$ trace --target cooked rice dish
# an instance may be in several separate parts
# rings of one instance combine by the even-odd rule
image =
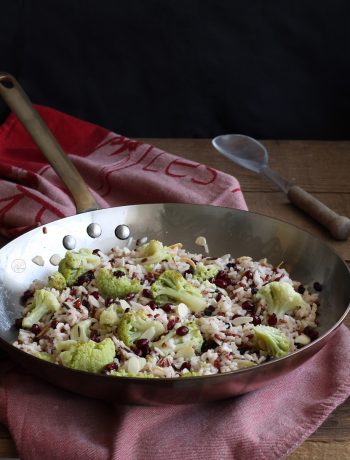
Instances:
[[[133,249],[114,247],[107,255],[99,250],[69,251],[59,263],[58,271],[43,281],[35,281],[24,295],[24,307],[22,317],[16,320],[16,326],[19,330],[16,347],[41,359],[74,369],[114,376],[166,378],[188,377],[224,373],[258,365],[287,355],[317,338],[317,324],[318,292],[323,287],[318,283],[308,287],[292,279],[282,265],[273,266],[265,259],[255,261],[246,256],[236,258],[226,255],[216,258],[197,253],[189,253],[179,244],[168,246],[153,240]]]

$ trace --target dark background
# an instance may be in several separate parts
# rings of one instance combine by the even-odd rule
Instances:
[[[350,6],[348,0],[315,1],[289,0],[126,0],[0,0],[0,69],[14,74],[34,103],[44,104],[104,126],[118,133],[133,137],[212,137],[222,133],[241,132],[258,138],[295,139],[350,139],[350,36],[349,32]],[[0,121],[6,117],[7,109],[0,101]]]

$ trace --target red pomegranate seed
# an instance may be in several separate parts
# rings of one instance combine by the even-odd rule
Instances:
[[[255,306],[252,302],[248,301],[245,301],[244,303],[243,301],[242,308],[250,312],[255,310]]]
[[[148,289],[143,289],[142,294],[143,296],[148,298],[152,298],[152,295],[150,290]]]
[[[130,293],[126,296],[126,300],[130,300],[134,299],[135,295],[134,293]]]
[[[176,323],[176,321],[172,319],[168,321],[167,328],[168,331],[173,329]]]
[[[268,316],[268,324],[269,326],[273,326],[277,324],[277,318],[275,314],[273,312],[273,314]]]
[[[244,272],[243,277],[245,276],[247,279],[253,279],[253,274],[250,270],[246,270],[248,271]]]
[[[104,369],[105,372],[109,372],[114,370],[118,370],[118,364],[114,363],[116,362],[112,362],[108,364],[107,364]]]
[[[207,316],[211,316],[215,309],[215,307],[211,305],[209,306],[206,308],[205,307],[204,314]]]
[[[73,304],[76,309],[80,309],[81,305],[81,301],[80,299],[76,299],[74,302],[74,304]]]
[[[57,320],[52,320],[50,324],[50,325],[52,329],[56,329],[58,322]]]
[[[100,295],[99,294],[97,291],[94,291],[90,294],[97,300],[99,300]]]
[[[227,283],[226,279],[222,278],[215,278],[214,280],[214,284],[219,287],[223,289],[225,289],[228,285],[228,281]]]
[[[155,302],[154,301],[150,301],[152,302],[148,302],[150,303],[148,304],[151,309],[154,310],[157,308],[158,308]]]
[[[34,324],[30,327],[32,328],[30,329],[32,333],[35,333],[33,334],[38,335],[41,331],[41,329],[39,325],[38,324]]]
[[[162,309],[167,313],[173,312],[171,311],[173,310],[171,304],[166,304],[162,306]]]
[[[176,335],[182,336],[186,335],[189,331],[188,327],[184,326],[180,326],[180,327],[176,329]]]
[[[253,317],[253,325],[255,326],[261,324],[261,320],[259,316],[255,315]]]
[[[189,362],[185,362],[181,365],[180,370],[180,371],[186,369],[190,371],[191,369],[191,363]]]

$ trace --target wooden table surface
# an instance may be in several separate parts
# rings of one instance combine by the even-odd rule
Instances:
[[[350,141],[270,141],[263,141],[270,154],[270,166],[283,175],[289,180],[296,183],[311,193],[332,209],[342,215],[350,217]],[[212,148],[210,140],[200,139],[193,140],[147,139],[145,141],[174,154],[203,163],[236,176],[239,180],[249,209],[269,216],[276,217],[305,229],[328,243],[342,258],[350,264],[350,240],[343,242],[333,240],[325,230],[307,216],[290,204],[283,193],[276,190],[258,175],[241,168],[220,155]],[[350,459],[350,399],[334,411],[318,430],[295,451],[288,458],[292,460],[321,459]],[[0,458],[19,456],[6,428],[0,425]],[[344,321],[350,328],[350,316]]]

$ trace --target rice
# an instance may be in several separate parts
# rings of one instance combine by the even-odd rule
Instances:
[[[115,359],[100,371],[107,375],[131,375],[141,377],[173,378],[224,373],[260,364],[275,358],[267,349],[256,341],[254,328],[258,325],[269,326],[284,333],[289,342],[289,353],[317,338],[317,323],[318,293],[296,280],[292,280],[283,266],[273,266],[265,258],[255,262],[251,257],[245,256],[235,259],[228,254],[214,259],[204,254],[187,252],[180,244],[168,248],[172,259],[158,262],[149,267],[138,256],[138,248],[133,249],[114,247],[106,254],[95,250],[100,258],[100,264],[92,270],[88,279],[61,291],[46,287],[59,301],[60,309],[43,317],[29,331],[21,328],[21,319],[15,321],[20,330],[14,346],[37,357],[42,353],[46,353],[52,362],[62,366],[60,353],[72,345],[72,328],[83,320],[89,320],[89,340],[99,343],[108,338],[112,339],[115,349]],[[169,302],[164,305],[154,301],[151,290],[153,283],[167,270],[177,270],[194,288],[198,289],[207,304],[202,311],[194,312],[183,302]],[[126,270],[126,276],[141,283],[139,292],[124,298],[104,299],[96,284],[95,275],[102,267],[111,270],[121,269]],[[259,289],[272,282],[287,283],[302,295],[303,303],[287,314],[270,314],[265,299],[257,296]],[[159,322],[164,330],[160,337],[154,337],[155,329],[151,327],[144,331],[135,343],[127,345],[120,336],[118,329],[123,313],[142,311],[152,320]],[[120,309],[118,321],[108,329],[100,323],[101,315],[113,303]],[[202,281],[195,276],[198,264],[210,265],[218,269],[218,275]],[[30,288],[31,295],[27,299],[23,312],[23,316],[29,313],[35,291],[48,284],[44,281],[35,280]],[[195,324],[201,335],[201,346],[198,350],[193,347],[191,333],[187,331],[189,324]],[[176,342],[181,328],[183,333],[181,347]],[[157,346],[157,341],[161,341],[161,346]],[[169,339],[162,341],[169,334]]]

